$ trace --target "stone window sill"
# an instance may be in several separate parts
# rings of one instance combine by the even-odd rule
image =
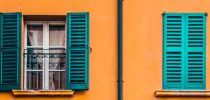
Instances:
[[[74,91],[70,90],[12,90],[13,95],[16,96],[73,96],[74,95]]]
[[[197,90],[193,91],[195,90],[191,91],[183,91],[169,90],[171,91],[167,90],[158,90],[156,91],[155,92],[155,96],[158,97],[210,97],[210,90],[206,90],[202,91],[203,90]]]

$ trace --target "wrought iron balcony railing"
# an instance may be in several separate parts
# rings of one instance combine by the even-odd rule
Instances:
[[[66,49],[61,48],[49,49],[37,49],[31,48],[29,49],[25,49],[24,55],[25,59],[25,80],[25,88],[28,89],[43,89],[45,82],[48,82],[49,86],[48,86],[50,90],[63,89],[65,89],[65,84],[66,78],[65,80],[66,74]]]
[[[60,58],[66,57],[66,49],[61,48],[47,49],[35,49],[29,48],[31,49],[25,49],[24,54],[25,56],[32,57],[45,58],[49,57],[47,58],[58,58],[62,57]]]

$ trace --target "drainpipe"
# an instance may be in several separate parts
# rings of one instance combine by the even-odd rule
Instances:
[[[118,0],[118,6],[117,4],[118,8],[117,7],[118,11],[117,9],[118,17],[118,82],[117,80],[118,84],[118,100],[123,100],[123,27],[122,29],[123,25],[123,16],[122,18],[123,14],[123,2],[122,0]]]

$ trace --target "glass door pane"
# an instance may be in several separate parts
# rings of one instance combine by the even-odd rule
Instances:
[[[36,90],[43,89],[43,69],[44,71],[43,62],[43,29],[43,25],[27,25],[27,47],[25,51],[26,53],[25,57],[27,58],[27,62],[25,67],[26,67],[25,75],[26,83],[26,89],[30,89]]]
[[[43,25],[27,25],[27,46],[33,46],[31,47],[35,46],[34,47],[38,46],[42,46],[43,44]]]
[[[65,89],[65,83],[66,75],[63,75],[63,73],[65,73],[66,66],[65,62],[66,58],[65,45],[65,25],[49,25],[49,47],[50,51],[49,64],[49,89],[52,90],[58,90]]]
[[[65,45],[65,25],[49,25],[49,41],[50,47],[54,46],[59,47],[64,47]]]
[[[27,71],[27,90],[38,90],[42,89],[43,81],[42,83],[43,78],[42,80],[43,76],[43,73],[40,71]]]

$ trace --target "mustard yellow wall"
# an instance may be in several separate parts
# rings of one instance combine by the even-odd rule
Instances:
[[[89,90],[84,92],[75,92],[75,95],[71,97],[15,97],[10,93],[4,93],[0,92],[0,100],[116,100],[117,96],[117,82],[116,84],[117,78],[117,13],[116,15],[117,9],[116,10],[117,0],[0,0],[0,12],[21,12],[25,15],[66,15],[67,12],[90,12],[90,44],[92,51],[90,54],[90,71]]]
[[[158,98],[154,96],[154,91],[162,89],[162,39],[163,41],[162,34],[162,13],[165,12],[206,12],[210,14],[210,0],[124,0],[124,64],[124,100],[210,100],[210,98],[168,98]],[[207,18],[207,60],[206,58],[207,64],[207,69],[206,67],[207,75],[206,81],[207,89],[210,89],[210,43],[210,34],[209,36],[210,31],[209,29],[210,25],[210,21],[208,20],[210,17],[209,15]]]

